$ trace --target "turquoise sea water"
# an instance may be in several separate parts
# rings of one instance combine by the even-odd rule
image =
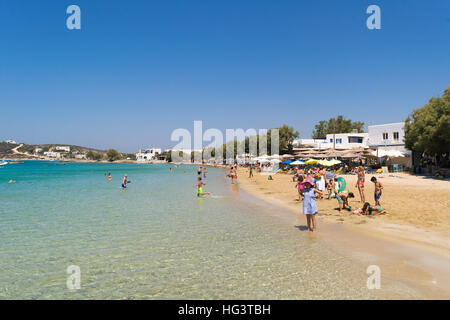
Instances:
[[[338,254],[314,237],[281,219],[282,212],[252,201],[246,201],[238,186],[231,186],[221,169],[209,168],[205,189],[213,193],[212,197],[201,199],[196,198],[196,166],[182,166],[170,174],[168,165],[129,164],[75,164],[58,165],[54,162],[28,162],[24,164],[7,165],[0,170],[0,299],[261,299],[374,298],[374,293],[366,288],[366,268]],[[66,285],[67,276],[66,269],[69,265],[78,265],[81,271],[81,290],[69,290]],[[120,188],[121,178],[126,172],[131,182],[125,192]],[[108,182],[105,175],[110,171],[114,181]],[[13,178],[17,183],[7,184]]]

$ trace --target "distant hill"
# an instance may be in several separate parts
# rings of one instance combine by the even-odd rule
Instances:
[[[106,158],[106,151],[90,148],[72,145],[58,144],[49,144],[35,145],[23,144],[19,149],[20,144],[13,144],[5,142],[0,142],[0,158],[28,159],[26,158],[34,159],[44,157],[44,152],[56,152],[60,153],[61,157],[65,159],[76,159],[77,156],[86,156],[90,152],[101,156],[101,158]],[[70,152],[61,151],[56,149],[57,146],[66,146],[70,147]],[[41,149],[38,153],[35,152],[36,149]],[[17,148],[17,152],[13,152],[15,148]]]

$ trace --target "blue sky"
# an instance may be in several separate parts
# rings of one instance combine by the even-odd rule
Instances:
[[[0,140],[11,138],[27,143],[64,143],[133,152],[142,147],[170,147],[170,133],[177,128],[193,129],[193,120],[203,120],[203,128],[272,128],[286,123],[296,128],[303,138],[309,138],[316,122],[341,114],[353,120],[365,121],[366,125],[402,121],[413,109],[423,106],[430,97],[440,95],[450,82],[450,0],[415,1],[411,0],[368,1],[362,0],[330,1],[322,0],[296,1],[280,0],[188,0],[141,1],[57,0],[35,1],[0,1],[0,109],[2,117]],[[73,3],[81,7],[82,14],[82,29],[69,31],[66,27],[66,8]],[[367,30],[366,25],[366,9],[371,3],[381,6],[382,30]]]

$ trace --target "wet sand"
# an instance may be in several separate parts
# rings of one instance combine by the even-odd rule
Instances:
[[[371,261],[380,266],[387,277],[403,281],[420,292],[420,296],[436,299],[450,299],[450,182],[396,173],[377,175],[384,187],[381,205],[388,211],[388,215],[376,216],[357,216],[346,210],[339,214],[337,200],[317,200],[319,210],[317,235],[343,253],[354,258]],[[306,225],[306,220],[302,214],[302,204],[298,200],[298,195],[291,175],[279,174],[272,175],[274,180],[268,180],[268,176],[263,174],[255,174],[253,178],[248,178],[248,169],[239,168],[239,187],[250,195],[281,208],[287,209],[284,214],[290,216],[291,221],[300,227]],[[362,207],[356,187],[356,175],[345,175],[348,189],[356,194],[349,202],[353,210]],[[374,204],[373,195],[374,187],[369,175],[366,175],[366,201]]]

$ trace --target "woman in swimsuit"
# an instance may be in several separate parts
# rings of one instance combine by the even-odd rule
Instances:
[[[365,180],[365,176],[364,167],[360,166],[358,169],[357,176],[357,183],[355,187],[357,187],[360,195],[361,202],[365,202],[364,186]]]

